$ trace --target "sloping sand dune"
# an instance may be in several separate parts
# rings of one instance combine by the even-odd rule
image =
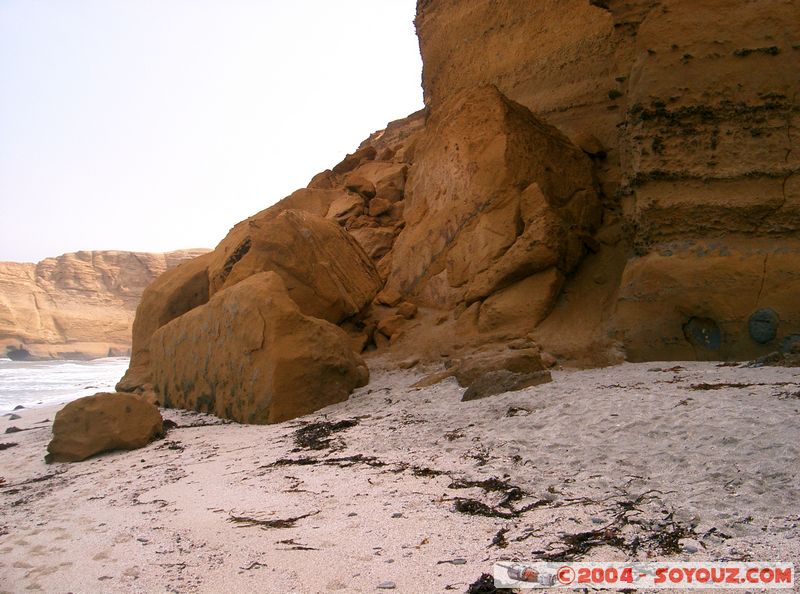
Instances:
[[[551,384],[468,403],[459,402],[462,391],[451,379],[421,391],[410,387],[423,372],[373,370],[373,381],[349,400],[293,422],[269,426],[228,425],[201,414],[165,411],[179,426],[145,449],[102,456],[84,463],[45,466],[43,458],[55,409],[18,410],[21,419],[0,421],[0,434],[11,425],[28,430],[0,436],[0,444],[18,443],[0,452],[0,592],[375,592],[381,584],[398,592],[462,592],[497,560],[579,559],[590,560],[759,560],[800,562],[800,368],[734,368],[706,363],[646,363],[583,371],[557,371]]]

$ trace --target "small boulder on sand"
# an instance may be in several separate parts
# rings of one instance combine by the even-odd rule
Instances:
[[[462,396],[462,402],[480,399],[506,392],[518,391],[526,388],[551,382],[552,378],[549,371],[537,371],[529,373],[519,373],[507,370],[498,370],[485,373],[472,383]]]
[[[453,374],[460,385],[464,387],[473,385],[477,380],[488,373],[503,370],[519,374],[528,374],[544,370],[545,366],[542,362],[538,348],[522,348],[520,349],[507,349],[491,352],[477,353],[465,359],[458,365]]]
[[[129,450],[142,448],[163,432],[163,423],[161,415],[157,408],[132,394],[114,393],[99,393],[92,396],[84,397],[69,403],[57,413],[53,426],[53,437],[47,448],[49,453],[45,457],[46,463],[59,462],[77,462],[99,453],[112,450]]]

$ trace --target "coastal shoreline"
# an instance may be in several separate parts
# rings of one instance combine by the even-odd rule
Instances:
[[[43,460],[56,407],[21,410],[15,422],[0,416],[0,444],[18,444],[0,452],[0,592],[44,591],[103,592],[375,592],[381,584],[397,592],[463,592],[498,560],[532,561],[546,556],[587,560],[715,560],[800,561],[800,518],[795,502],[800,500],[800,368],[749,367],[710,363],[640,363],[590,370],[554,370],[552,383],[471,402],[459,402],[464,390],[451,379],[421,390],[411,387],[427,370],[390,371],[373,359],[372,381],[344,402],[292,421],[268,426],[239,425],[196,413],[165,409],[162,415],[178,424],[163,438],[138,451],[109,453],[81,463],[46,465]],[[575,549],[573,536],[600,530],[598,542]],[[11,424],[23,431],[3,434]]]
[[[102,391],[114,391],[114,386],[129,364],[129,359],[125,357],[109,357],[89,361],[79,360],[16,361],[0,358],[0,416],[16,412],[14,407],[36,408],[52,406],[62,406],[70,401]]]

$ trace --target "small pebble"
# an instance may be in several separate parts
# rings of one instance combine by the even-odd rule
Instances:
[[[346,515],[349,517],[354,517],[358,515],[358,514],[354,512],[351,512]]]
[[[694,553],[698,552],[698,547],[688,544],[683,546],[683,550],[684,552],[689,553]]]
[[[17,427],[13,426],[12,427],[8,427],[5,431],[6,434],[14,433],[22,431],[22,430]]]
[[[391,517],[394,518],[399,518],[403,517],[403,514],[400,512],[395,512],[397,513],[393,513]]]
[[[16,420],[21,419],[21,416],[16,414],[10,413],[11,414],[7,415],[9,420]]]
[[[395,582],[390,581],[386,581],[381,583],[376,587],[379,589],[394,589],[397,587],[396,586]]]
[[[594,516],[596,517],[592,517],[591,520],[593,524],[602,524],[605,522],[604,518],[598,517]]]

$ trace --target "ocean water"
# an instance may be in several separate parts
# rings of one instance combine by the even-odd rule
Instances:
[[[102,391],[113,391],[113,387],[126,371],[130,359],[123,357],[82,361],[14,361],[0,357],[0,414],[8,412],[20,404],[28,408],[68,402],[82,396],[90,395]]]

